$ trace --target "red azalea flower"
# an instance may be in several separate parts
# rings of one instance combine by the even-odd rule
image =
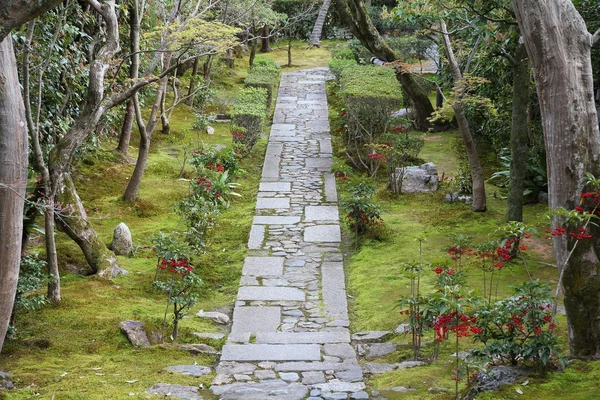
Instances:
[[[434,271],[437,275],[441,274],[443,271],[444,270],[440,267],[437,267]]]

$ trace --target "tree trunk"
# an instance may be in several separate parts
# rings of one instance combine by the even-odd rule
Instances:
[[[7,34],[0,43],[0,239],[0,351],[1,351],[11,316],[17,287],[20,265],[24,202],[27,182],[28,150],[27,132],[24,105],[21,94],[16,62],[12,44],[12,37]]]
[[[534,71],[541,112],[547,158],[549,203],[551,209],[562,207],[570,210],[579,204],[581,192],[585,190],[585,173],[590,172],[599,177],[600,134],[593,96],[593,85],[591,59],[592,36],[587,30],[585,23],[570,0],[512,0],[516,15]],[[576,249],[569,259],[569,252],[575,242],[565,237],[552,237],[558,266],[561,273],[568,327],[571,355],[582,358],[600,358],[600,264],[598,254],[600,250],[600,229],[592,224],[593,240],[579,242]],[[562,221],[556,216],[552,222],[553,228],[559,226]]]
[[[193,106],[194,101],[194,97],[195,83],[195,78],[197,75],[199,71],[199,65],[200,63],[199,58],[196,58],[194,62],[193,69],[190,78],[190,82],[188,90],[188,97],[186,101],[184,102],[189,106]]]
[[[319,47],[322,45],[320,40],[328,11],[332,0],[324,0],[320,10],[311,34],[310,37],[310,45],[313,46]]]
[[[158,113],[162,103],[166,90],[166,86],[168,82],[168,74],[159,81],[159,86],[147,125],[144,123],[140,105],[138,100],[134,98],[136,114],[136,118],[140,135],[140,146],[136,163],[133,174],[125,191],[123,197],[124,201],[133,202],[136,198],[147,163],[151,138],[158,121]],[[164,70],[169,69],[171,60],[171,54],[167,52]]]
[[[341,20],[345,21],[349,29],[352,33],[366,48],[383,61],[390,62],[398,60],[398,56],[381,37],[372,23],[361,0],[333,0],[340,15]],[[427,93],[415,80],[412,74],[404,68],[400,66],[395,66],[396,76],[403,88],[414,105],[415,111],[415,125],[417,129],[426,130],[430,128],[431,124],[428,120],[434,110]]]
[[[140,17],[138,0],[133,0],[129,7],[130,44],[130,50],[132,54],[129,75],[130,79],[134,80],[138,78],[139,72],[140,31],[141,17]],[[123,155],[127,155],[135,115],[133,100],[128,100],[126,108],[126,112],[123,123],[118,146],[117,151]]]
[[[518,221],[522,222],[523,218],[524,193],[524,183],[526,175],[526,171],[528,152],[528,114],[530,91],[530,76],[527,52],[524,44],[520,43],[515,54],[513,68],[513,94],[512,117],[511,136],[510,140],[511,146],[511,153],[510,178],[507,203],[507,221]]]
[[[290,67],[292,66],[292,42],[291,33],[290,36],[288,40],[288,45],[287,49],[288,61],[287,66]]]
[[[160,107],[160,116],[162,128],[161,129],[161,133],[167,135],[170,133],[170,124],[168,116],[166,111],[166,90],[162,92]],[[176,87],[175,90],[177,90]]]
[[[478,155],[477,148],[470,132],[470,129],[465,114],[462,100],[464,89],[463,77],[453,51],[445,22],[443,20],[440,22],[442,33],[444,46],[447,53],[448,59],[455,82],[456,96],[452,105],[466,151],[471,175],[473,190],[473,203],[471,207],[473,211],[480,212],[486,211],[486,203],[485,184],[482,167]]]
[[[266,24],[262,27],[261,32],[261,47],[260,52],[262,53],[266,53],[272,51],[270,47],[270,31],[269,26]]]
[[[252,39],[251,40],[251,49],[249,59],[249,66],[253,66],[254,60],[256,55],[257,45],[257,39],[256,37]]]

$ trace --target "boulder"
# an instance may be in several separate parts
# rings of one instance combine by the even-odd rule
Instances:
[[[469,398],[473,398],[475,393],[486,391],[493,391],[497,390],[502,386],[506,384],[511,384],[525,377],[524,371],[518,367],[508,366],[499,366],[492,368],[488,371],[482,371],[479,373],[476,381],[469,392]]]
[[[129,255],[133,250],[133,245],[131,233],[129,229],[125,223],[121,222],[122,223],[118,224],[114,231],[111,248],[116,255]]]
[[[127,320],[120,322],[119,326],[123,334],[125,334],[131,344],[137,347],[150,347],[150,342],[144,329],[144,323],[139,321]]]
[[[12,376],[11,374],[6,372],[0,371],[0,389],[5,389],[10,390],[14,388],[14,386],[11,380]]]
[[[426,163],[420,166],[409,166],[400,168],[396,168],[395,172],[390,176],[392,190],[396,193],[417,193],[432,192],[437,190],[439,181],[437,169],[433,163]]]
[[[205,312],[201,309],[197,314],[198,317],[211,319],[213,322],[224,325],[228,324],[230,321],[230,317],[226,314],[214,311],[215,312]]]

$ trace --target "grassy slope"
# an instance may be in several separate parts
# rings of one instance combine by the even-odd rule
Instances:
[[[149,398],[143,391],[154,383],[165,382],[194,385],[211,383],[212,375],[201,378],[183,377],[161,371],[166,366],[184,363],[213,364],[216,357],[208,356],[195,357],[167,346],[136,350],[119,331],[118,323],[126,318],[145,321],[151,329],[160,330],[165,306],[165,297],[151,287],[156,263],[148,240],[159,229],[167,232],[178,228],[179,218],[173,211],[173,204],[185,195],[188,183],[177,179],[182,166],[184,145],[190,148],[201,139],[205,143],[230,145],[229,124],[213,124],[217,131],[211,136],[192,130],[194,115],[187,106],[181,106],[175,111],[171,121],[171,134],[166,136],[157,131],[153,137],[152,151],[139,194],[139,200],[132,204],[122,202],[120,198],[134,165],[116,162],[111,152],[101,150],[89,155],[77,168],[77,187],[97,231],[106,244],[110,242],[113,228],[123,220],[131,229],[135,245],[140,247],[133,258],[119,257],[119,263],[130,273],[111,282],[62,271],[64,302],[56,306],[48,306],[39,311],[21,314],[17,316],[18,338],[7,342],[0,361],[0,370],[12,372],[17,389],[8,393],[0,392],[0,398],[23,399],[39,396],[48,399],[98,399]],[[243,160],[241,167],[247,172],[238,179],[240,198],[234,198],[232,207],[223,213],[219,227],[211,235],[207,251],[196,261],[205,284],[201,301],[181,323],[180,342],[199,342],[190,333],[196,331],[215,332],[222,328],[193,316],[198,309],[213,309],[232,304],[235,298],[251,222],[266,144],[266,138],[258,142],[250,156]],[[217,95],[227,100],[234,100],[246,74],[247,62],[247,58],[236,60],[235,73],[221,76]],[[85,262],[76,245],[59,233],[58,249],[61,266],[70,270],[85,270]],[[303,48],[294,50],[295,57],[302,60],[302,68],[328,65],[328,52],[320,48],[306,52]],[[104,145],[105,150],[113,149],[116,144],[108,140]],[[265,55],[280,60],[280,51]],[[218,348],[223,343],[207,341]],[[136,149],[132,147],[129,154],[135,157]],[[213,397],[206,391],[202,394],[208,399]],[[132,145],[137,145],[134,131]]]

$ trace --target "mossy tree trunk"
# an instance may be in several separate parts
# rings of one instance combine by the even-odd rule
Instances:
[[[260,52],[262,53],[266,53],[272,51],[270,47],[270,29],[268,25],[269,24],[264,24],[261,30],[261,47]]]
[[[547,161],[550,209],[561,207],[572,209],[579,204],[581,192],[586,190],[585,175],[588,171],[599,176],[600,134],[593,94],[593,84],[591,60],[592,35],[588,32],[585,23],[570,0],[513,0],[515,12],[534,71],[542,118]],[[592,225],[593,240],[579,242],[576,249],[569,258],[569,253],[574,243],[571,238],[557,236],[553,237],[554,250],[562,279],[571,354],[581,358],[600,358],[600,228]],[[552,222],[553,228],[559,226],[562,221],[556,216]]]
[[[342,20],[345,21],[352,34],[372,53],[383,61],[392,62],[398,60],[399,56],[395,52],[380,36],[372,22],[361,0],[333,0],[337,10]],[[432,126],[428,119],[434,111],[433,107],[426,91],[416,81],[411,73],[404,68],[397,66],[395,69],[397,79],[410,99],[414,106],[415,116],[415,125],[417,129],[426,130]]]
[[[524,195],[528,150],[528,115],[530,91],[530,72],[527,52],[524,43],[519,43],[513,62],[513,97],[511,131],[511,153],[510,176],[507,204],[507,213],[506,217],[507,221],[523,221],[523,215]]]

